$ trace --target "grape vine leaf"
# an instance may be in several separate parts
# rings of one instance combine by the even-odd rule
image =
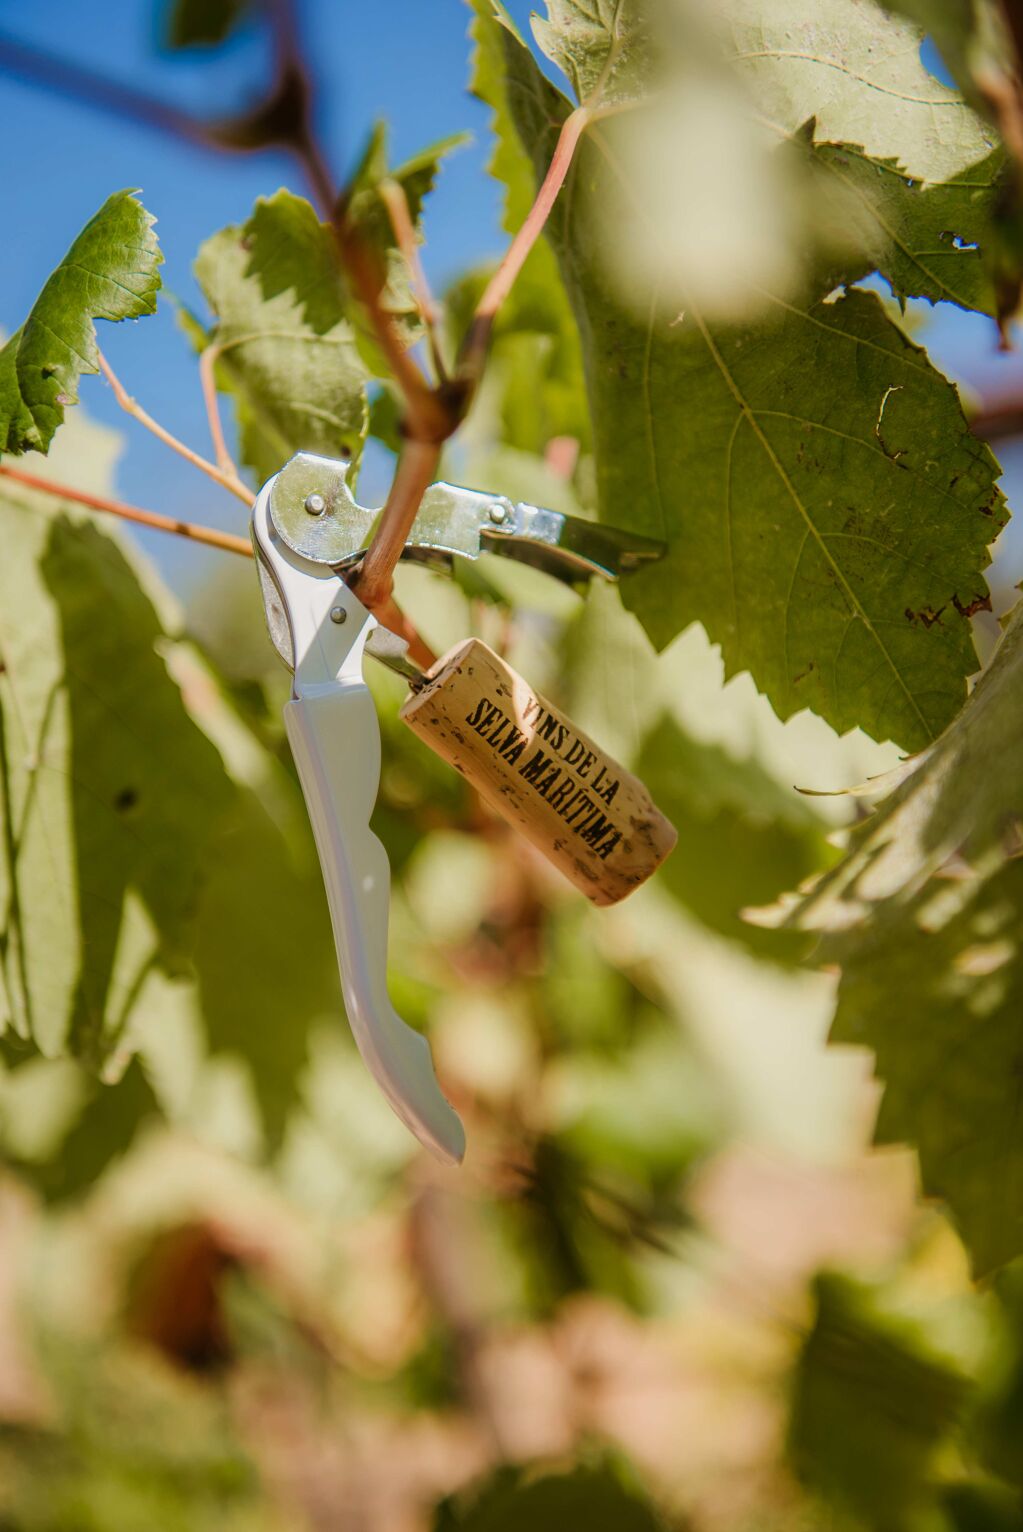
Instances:
[[[884,1088],[877,1130],[880,1140],[917,1144],[925,1192],[947,1199],[980,1275],[1023,1251],[1023,1137],[1020,1132],[1019,1079],[1023,1064],[1018,1031],[1023,1008],[1023,793],[1018,766],[1023,750],[1023,608],[1018,608],[993,657],[958,718],[853,837],[847,856],[787,910],[787,925],[822,934],[821,961],[838,963],[843,970],[832,1040],[871,1047]]]
[[[19,1166],[19,1170],[50,1202],[59,1202],[89,1191],[102,1174],[128,1152],[145,1125],[162,1118],[161,1108],[140,1058],[131,1058],[121,1078],[109,1085],[100,1085],[92,1081],[88,1100],[68,1133],[52,1155],[40,1164]]]
[[[99,371],[94,323],[97,318],[115,321],[154,313],[162,258],[153,228],[154,220],[130,191],[114,193],[86,225],[47,280],[23,326],[11,336],[0,352],[0,451],[17,454],[30,450],[46,452],[67,406],[77,404],[80,374]]]
[[[741,918],[745,905],[765,903],[814,874],[830,860],[824,826],[805,801],[785,792],[755,759],[738,760],[719,747],[690,738],[675,721],[666,716],[644,742],[637,769],[654,800],[679,832],[678,853],[668,860],[660,874],[662,886],[708,927],[744,944],[758,955],[781,962],[795,962],[806,953],[806,939],[792,941],[793,933],[769,932]]]
[[[1005,93],[1006,82],[1011,79],[1013,44],[1006,27],[1006,18],[999,5],[991,0],[958,0],[951,5],[945,0],[883,0],[885,10],[909,20],[931,39],[964,96],[977,111],[988,114],[997,123],[1000,108],[1004,110],[1010,99]]]
[[[383,295],[384,307],[396,315],[411,321],[418,313],[405,260],[397,248],[390,214],[380,190],[382,182],[391,182],[402,189],[412,227],[418,231],[425,200],[435,185],[444,157],[467,142],[466,134],[451,136],[428,147],[398,167],[389,168],[386,124],[379,120],[374,126],[347,189],[347,207],[363,241],[385,266],[387,279]]]
[[[296,452],[304,450],[328,456],[350,456],[357,464],[368,422],[364,387],[368,376],[346,308],[329,233],[306,200],[282,189],[271,197],[258,200],[246,225],[225,228],[203,243],[196,260],[196,276],[218,321],[208,339],[217,351],[217,383],[235,397],[243,459],[263,482]]]
[[[868,292],[833,290],[891,257],[899,288],[911,294],[935,285],[919,268],[934,222],[896,229],[886,252],[857,253],[851,272],[819,272],[805,300],[773,299],[758,320],[707,323],[696,310],[638,318],[613,289],[601,257],[608,206],[621,207],[611,121],[591,130],[547,227],[584,337],[602,516],[669,540],[670,552],[661,563],[624,581],[624,596],[660,646],[695,619],[722,645],[728,674],[747,668],[783,718],[809,705],[841,732],[854,726],[918,749],[939,733],[960,705],[977,658],[963,611],[985,596],[986,548],[1005,518],[994,458],[969,433],[957,394]],[[992,153],[992,143],[959,98],[930,79],[918,61],[915,32],[886,23],[876,8],[829,0],[822,25],[816,14],[793,33],[790,13],[769,11],[752,45],[753,10],[733,6],[733,61],[757,111],[788,135],[817,112],[817,134],[849,141],[875,176],[889,174],[883,197],[862,212],[875,233],[890,220],[891,198],[951,197],[944,184],[955,180],[972,208],[967,172]],[[583,86],[604,74],[618,95],[634,93],[648,48],[629,31],[637,12],[628,4],[589,15],[568,2],[553,8],[539,38],[560,62],[571,56]],[[506,91],[495,107],[500,132],[507,107],[540,175],[570,107],[490,0],[473,0],[477,28],[503,49]],[[963,301],[972,296],[955,263],[975,264],[971,237],[940,251],[942,285]],[[816,153],[815,174],[846,175],[843,143]],[[896,144],[901,148],[903,176],[884,171]],[[930,130],[937,101],[949,126],[939,137]],[[991,179],[982,169],[980,199]]]
[[[351,458],[356,470],[369,423],[365,387],[371,377],[386,377],[389,369],[358,303],[340,273],[333,233],[307,200],[283,189],[257,201],[246,225],[225,228],[204,243],[196,260],[196,276],[218,320],[207,340],[216,350],[217,385],[234,395],[240,430],[242,457],[262,482],[298,450]],[[418,333],[417,311],[404,258],[398,253],[379,185],[387,177],[403,190],[414,227],[418,224],[424,200],[434,184],[443,156],[462,141],[456,137],[437,144],[392,171],[387,167],[385,130],[378,124],[368,143],[349,188],[349,211],[363,241],[386,267],[385,307],[400,321],[410,345]]]
[[[788,1450],[798,1474],[815,1488],[839,1499],[870,1524],[906,1525],[905,1516],[931,1497],[935,1455],[963,1411],[970,1384],[968,1377],[936,1348],[931,1337],[909,1319],[885,1311],[875,1291],[835,1275],[825,1275],[815,1282],[816,1316],[798,1360],[793,1385]]]
[[[0,503],[4,556],[0,570],[0,886],[3,1023],[49,1058],[68,1051],[97,1071],[131,1048],[132,1025],[152,971],[185,972],[204,857],[214,828],[233,795],[217,751],[192,722],[156,648],[163,634],[156,614],[117,544],[86,520],[45,511],[6,491]]]
[[[335,953],[319,867],[305,824],[299,821],[300,835],[285,836],[254,792],[240,791],[234,807],[217,829],[200,899],[194,957],[206,1041],[211,1054],[228,1054],[244,1060],[259,1109],[265,1147],[272,1152],[279,1148],[298,1095],[312,1024],[324,1017],[345,1026]],[[297,786],[289,780],[286,787],[305,819]]]
[[[1008,14],[997,0],[967,0],[951,5],[945,0],[885,0],[885,8],[914,22],[931,38],[968,103],[1000,130],[1014,160],[1004,165],[982,263],[995,296],[995,316],[1002,328],[1018,311],[1023,283],[1023,165],[1023,113],[1016,76],[1019,65],[1016,48],[1006,25]]]
[[[405,255],[397,246],[391,215],[381,190],[386,181],[401,190],[416,240],[421,239],[420,226],[424,201],[436,182],[445,156],[466,142],[466,135],[455,135],[431,145],[398,167],[389,168],[386,123],[376,122],[348,184],[345,195],[348,215],[364,249],[378,263],[382,276],[381,307],[395,319],[406,345],[411,345],[422,333],[421,317]],[[373,377],[387,378],[391,370],[357,294],[352,290],[347,301],[363,360]]]
[[[142,585],[128,548],[49,498],[7,490],[0,502],[0,526],[5,554],[0,575],[0,1026],[13,1058],[73,1056],[106,1081],[115,1079],[133,1050],[140,1052],[153,1093],[105,1084],[86,1109],[90,1122],[108,1111],[111,1153],[135,1133],[138,1107],[173,1118],[187,1108],[190,1076],[205,1054],[243,1060],[267,1150],[278,1147],[297,1096],[310,1025],[324,1016],[343,1017],[333,945],[316,859],[298,786],[225,701],[217,679],[182,641],[172,642],[158,616],[168,599],[150,572]],[[61,1196],[85,1184],[75,1169],[77,1128],[39,1171],[40,1181]],[[186,1028],[196,1059],[171,1058],[168,1044]]]
[[[458,1498],[445,1499],[438,1508],[432,1532],[511,1532],[528,1524],[536,1532],[558,1532],[566,1526],[584,1526],[598,1532],[655,1532],[660,1522],[649,1504],[610,1467],[595,1466],[530,1479],[514,1469],[501,1469],[466,1503]]]
[[[553,436],[573,436],[588,453],[590,435],[582,357],[578,332],[550,243],[541,240],[533,246],[509,296],[496,317],[488,365],[487,386],[481,408],[498,393],[503,443],[525,451],[541,452]],[[505,189],[502,223],[508,234],[515,234],[527,215],[535,193],[534,166],[517,137],[509,98],[515,79],[506,73],[502,29],[491,25],[488,10],[475,7],[470,32],[476,45],[470,89],[493,112],[494,146],[487,169]],[[485,274],[477,273],[445,297],[452,329],[459,335],[467,332],[473,309],[485,286]]]

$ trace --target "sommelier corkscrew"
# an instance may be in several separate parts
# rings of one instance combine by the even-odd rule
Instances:
[[[386,976],[390,873],[386,850],[368,826],[379,784],[381,751],[379,723],[361,668],[367,651],[419,686],[424,679],[407,658],[404,641],[380,626],[343,579],[369,544],[378,513],[358,506],[347,484],[348,463],[300,453],[264,486],[253,505],[251,528],[271,641],[294,675],[292,697],[284,709],[285,726],[309,812],[327,894],[347,1014],[360,1052],[396,1112],[421,1142],[447,1163],[460,1162],[466,1145],[462,1124],[439,1088],[427,1040],[398,1017],[389,997]],[[444,484],[427,489],[403,556],[436,566],[489,551],[520,559],[574,584],[597,574],[609,579],[662,553],[660,545],[552,511]],[[526,808],[517,820],[529,835],[529,804],[540,774],[536,769],[521,789]],[[647,836],[656,811],[651,804],[646,823],[632,822]],[[531,836],[544,850],[543,830]]]

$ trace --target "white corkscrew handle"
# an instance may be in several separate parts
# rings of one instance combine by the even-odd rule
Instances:
[[[353,1035],[365,1061],[396,1112],[421,1142],[448,1164],[462,1160],[466,1142],[462,1123],[440,1090],[426,1038],[408,1026],[393,1008],[386,984],[390,873],[386,850],[368,825],[379,786],[381,747],[376,707],[362,677],[362,648],[376,621],[331,569],[308,562],[278,542],[267,514],[267,492],[264,488],[253,511],[253,531],[260,556],[271,573],[290,625],[294,659],[294,699],[284,707],[285,725],[310,816],[328,900],[346,1008]]]

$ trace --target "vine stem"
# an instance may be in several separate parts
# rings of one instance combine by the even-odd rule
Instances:
[[[254,557],[250,540],[237,535],[170,517],[103,496],[95,495],[13,467],[0,461],[0,475],[49,497],[65,500],[159,531],[183,537],[192,541],[249,558]],[[388,628],[404,637],[408,644],[410,657],[426,670],[435,663],[437,657],[393,598],[380,605],[375,615]]]
[[[387,210],[397,243],[408,268],[416,302],[426,330],[432,361],[438,378],[442,383],[448,380],[437,333],[440,313],[432,294],[420,256],[419,247],[406,193],[399,182],[386,177],[380,184],[379,192]]]
[[[382,297],[386,276],[376,255],[363,239],[350,213],[347,195],[338,196],[327,162],[308,122],[304,121],[290,146],[301,167],[322,217],[330,224],[338,249],[342,266],[346,270],[406,402],[406,430],[409,437],[421,440],[444,440],[455,425],[443,400],[431,387],[410,352],[392,314],[384,308]]]
[[[354,578],[360,599],[372,610],[389,599],[393,588],[393,572],[426,490],[436,473],[442,441],[452,434],[470,398],[483,368],[495,316],[511,290],[529,254],[543,230],[568,173],[581,136],[591,122],[616,110],[584,105],[573,110],[562,125],[549,167],[526,220],[514,237],[478,303],[462,352],[460,367],[465,397],[455,402],[462,413],[452,412],[447,427],[440,435],[413,431],[411,416],[406,419],[407,434],[386,503],[372,544]],[[443,398],[443,386],[430,396],[440,402]]]
[[[223,466],[216,466],[195,452],[156,421],[126,390],[100,349],[96,349],[100,368],[110,384],[119,406],[166,445],[250,507],[252,503],[252,494],[242,482],[229,458],[230,469],[226,472]]]
[[[394,569],[406,544],[425,491],[433,481],[439,464],[440,444],[412,439],[405,440],[375,536],[364,558],[349,580],[362,604],[378,614],[392,599]]]
[[[0,463],[0,475],[50,497],[67,500],[136,523],[242,556],[253,557],[253,550],[248,539],[146,510],[126,503],[80,490]]]
[[[572,163],[580,138],[587,127],[600,113],[590,106],[582,105],[573,110],[563,122],[547,172],[528,215],[511,242],[478,303],[463,349],[463,368],[474,378],[481,370],[494,320],[500,308],[508,296],[525,262],[546,224]]]
[[[526,222],[514,238],[484,294],[463,346],[458,378],[451,381],[438,372],[439,384],[433,388],[406,344],[406,338],[383,301],[387,275],[378,254],[363,236],[351,212],[348,194],[338,193],[314,126],[311,77],[300,47],[293,0],[267,0],[275,47],[275,77],[265,96],[249,111],[222,122],[197,120],[108,78],[32,49],[0,33],[0,57],[22,77],[127,119],[163,131],[204,148],[239,153],[276,148],[290,154],[301,169],[321,216],[332,227],[340,260],[404,398],[403,447],[389,496],[360,578],[360,597],[371,609],[390,600],[394,566],[439,458],[441,444],[455,432],[465,415],[482,374],[494,318],[544,225],[569,169],[577,143],[588,122],[619,108],[587,104],[576,108],[563,122],[553,158]],[[219,415],[209,405],[214,357],[204,364],[210,375],[205,394],[219,471],[225,478],[238,477],[219,428]]]
[[[214,369],[222,348],[212,343],[200,353],[199,360],[200,381],[210,434],[218,467],[220,472],[238,478],[237,469],[226,443],[219,407]]]

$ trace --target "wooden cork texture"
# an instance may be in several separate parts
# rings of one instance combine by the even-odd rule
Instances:
[[[424,686],[410,694],[399,716],[422,741],[465,776],[495,811],[512,824],[596,905],[609,905],[622,899],[645,881],[670,852],[677,838],[674,827],[654,805],[644,785],[609,756],[480,640],[469,638],[438,661],[427,674]]]

